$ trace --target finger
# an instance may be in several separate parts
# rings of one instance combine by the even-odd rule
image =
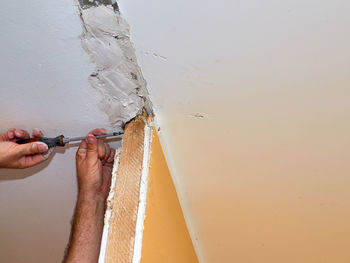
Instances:
[[[98,159],[98,142],[96,138],[93,134],[89,133],[86,138],[87,144],[87,148],[86,159],[93,161],[97,161]]]
[[[49,147],[48,151],[47,152],[43,154],[44,158],[46,159],[52,154],[55,149],[55,147]]]
[[[44,161],[48,158],[49,155],[37,154],[33,155],[28,155],[24,157],[25,159],[24,163],[23,168],[27,168],[38,164]]]
[[[102,192],[107,193],[109,192],[111,184],[112,172],[112,167],[104,167],[102,168],[103,170],[102,184],[101,188]]]
[[[105,157],[106,148],[103,140],[98,140],[98,158],[101,160],[103,160]]]
[[[104,159],[106,162],[109,157],[111,152],[111,149],[108,143],[104,143],[105,147],[105,154]]]
[[[85,140],[82,140],[77,151],[76,155],[76,159],[77,161],[84,160],[86,158],[87,148],[87,144]]]
[[[44,136],[42,132],[42,131],[37,128],[34,128],[32,133],[33,135],[33,137],[35,137],[39,138]]]
[[[34,142],[32,143],[23,144],[21,145],[17,145],[16,148],[20,157],[28,155],[40,154],[45,153],[48,151],[48,147],[45,143],[41,142]]]
[[[114,164],[115,156],[115,151],[116,153],[115,149],[111,149],[111,152],[109,156],[105,162],[104,165],[106,167],[110,167],[112,168]]]
[[[5,133],[0,133],[0,141],[8,141],[8,139],[7,132]]]
[[[92,130],[90,133],[96,136],[102,135],[106,133],[106,129],[102,128],[99,128]]]
[[[109,145],[102,140],[98,140],[99,142],[99,159],[102,160],[106,161],[110,154],[110,152],[111,150]]]
[[[9,140],[13,140],[15,137],[14,131],[17,129],[14,128],[12,128],[7,131],[7,136]]]
[[[111,149],[110,155],[108,157],[106,161],[108,163],[113,163],[115,158],[115,151],[116,153],[115,149]]]
[[[21,139],[29,139],[30,137],[29,133],[25,130],[16,129],[14,132],[16,138]]]

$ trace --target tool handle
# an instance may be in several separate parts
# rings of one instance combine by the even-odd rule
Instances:
[[[24,144],[34,142],[38,142],[36,141],[42,142],[48,145],[48,147],[63,146],[61,147],[65,146],[65,143],[63,141],[64,137],[65,136],[61,135],[54,138],[50,138],[44,137],[37,138],[23,139],[16,141],[17,144]]]

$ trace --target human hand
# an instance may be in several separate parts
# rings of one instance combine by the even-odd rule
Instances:
[[[101,135],[105,133],[105,129],[95,129],[88,134],[85,140],[82,141],[76,154],[76,158],[78,185],[78,197],[74,215],[71,238],[68,252],[64,261],[65,263],[88,262],[97,262],[99,256],[103,227],[105,207],[105,202],[109,191],[114,160],[115,150],[110,148],[109,145],[102,140],[98,140],[95,136]]]
[[[95,136],[105,134],[105,129],[95,129],[88,134],[85,140],[82,141],[76,154],[76,160],[79,195],[85,197],[94,199],[96,198],[104,200],[107,198],[109,191],[114,160],[115,150],[110,148],[110,146],[101,139],[98,140]]]
[[[33,166],[42,162],[47,159],[48,155],[42,155],[48,151],[48,146],[44,143],[40,142],[36,142],[24,144],[21,145],[16,143],[17,140],[30,138],[28,131],[11,128],[5,133],[0,133],[0,168],[19,168],[21,169]],[[33,129],[33,137],[42,137],[43,133],[37,129]]]

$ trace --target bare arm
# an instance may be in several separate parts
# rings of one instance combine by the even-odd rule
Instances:
[[[98,260],[102,235],[106,199],[108,194],[111,179],[111,175],[114,159],[115,150],[109,148],[109,146],[101,140],[97,140],[94,135],[100,135],[104,133],[104,129],[97,129],[89,133],[86,140],[81,143],[77,153],[76,161],[77,165],[78,189],[78,197],[74,217],[70,242],[64,263],[96,263]]]
[[[100,245],[102,234],[103,225],[104,207],[104,202],[100,200],[86,199],[83,197],[78,197],[74,218],[72,230],[72,234],[69,249],[67,255],[66,262],[89,262],[94,263],[98,262],[98,258],[100,249]]]

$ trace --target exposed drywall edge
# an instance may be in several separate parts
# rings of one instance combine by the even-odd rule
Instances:
[[[106,212],[105,210],[104,225],[102,237],[99,258],[99,263],[103,263],[105,262],[105,258],[107,246],[108,239],[109,223],[111,217],[112,211],[112,206],[114,195],[114,190],[117,177],[117,169],[118,169],[121,150],[121,148],[120,148],[116,150],[116,152],[114,161],[114,165],[113,167],[111,184],[109,194],[107,199]]]
[[[145,212],[146,208],[147,194],[148,187],[149,171],[149,165],[151,152],[150,147],[151,147],[152,139],[153,125],[150,123],[146,123],[145,130],[144,145],[143,164],[143,168],[141,177],[140,190],[139,198],[138,211],[135,232],[134,250],[133,255],[133,263],[139,263],[141,258],[142,245],[142,241],[144,226]]]
[[[97,6],[102,4],[107,5],[112,5],[115,11],[119,9],[117,4],[116,0],[78,0],[81,7],[84,8],[89,8],[93,6]]]
[[[126,21],[122,18],[121,14],[110,5],[97,5],[98,1],[93,1],[90,7],[79,7],[81,19],[83,24],[83,32],[81,36],[82,46],[90,55],[91,61],[95,63],[95,71],[90,75],[89,80],[91,86],[100,92],[103,98],[99,105],[101,110],[106,113],[111,124],[116,130],[121,130],[125,123],[137,115],[142,113],[144,107],[148,113],[152,113],[152,105],[149,99],[146,83],[142,75],[141,70],[137,63],[135,51],[130,40],[130,33],[129,26]]]
[[[156,129],[160,131],[158,134],[159,138],[163,151],[170,173],[175,186],[175,189],[177,193],[181,208],[182,208],[186,224],[195,250],[198,258],[199,262],[206,263],[204,255],[202,251],[203,251],[196,236],[197,231],[194,226],[195,225],[192,220],[190,210],[186,204],[186,200],[184,191],[183,191],[180,183],[176,176],[177,172],[175,162],[174,162],[170,151],[167,145],[166,130],[163,128],[161,119],[159,114],[158,114],[156,109],[154,109],[155,113],[154,122]]]
[[[117,170],[118,176],[115,186],[115,191],[112,215],[110,222],[106,255],[105,262],[114,262],[117,260],[121,262],[132,262],[134,253],[135,232],[138,212],[140,190],[140,186],[143,168],[143,160],[145,136],[146,115],[139,115],[125,126],[119,165]]]

